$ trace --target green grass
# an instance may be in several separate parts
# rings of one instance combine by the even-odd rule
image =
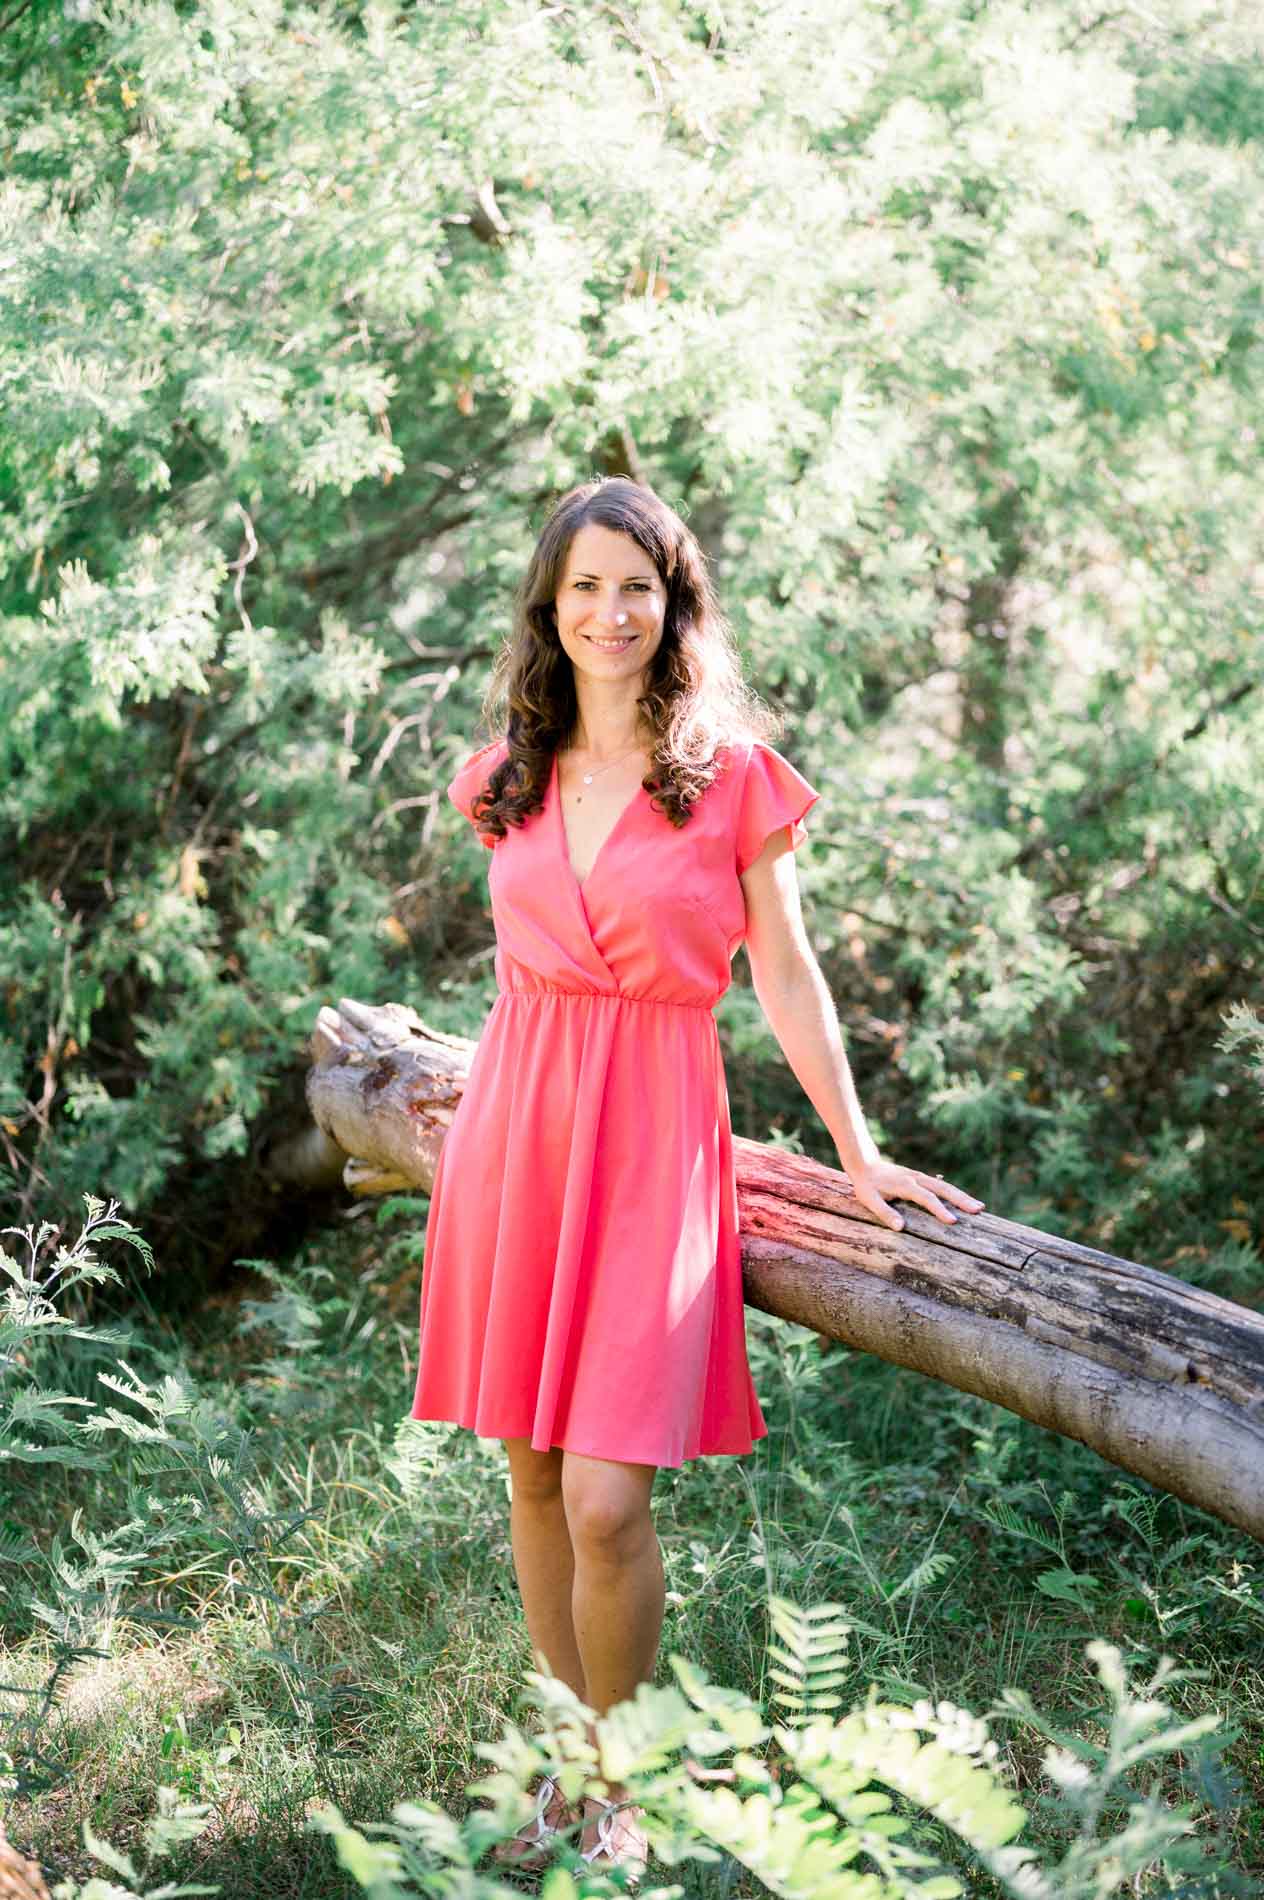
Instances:
[[[57,1876],[92,1874],[81,1823],[126,1848],[151,1812],[156,1781],[213,1806],[211,1827],[163,1868],[218,1885],[232,1900],[357,1892],[306,1818],[312,1804],[332,1800],[355,1825],[386,1819],[395,1801],[427,1797],[459,1816],[472,1804],[466,1785],[488,1771],[476,1748],[522,1710],[523,1672],[532,1666],[510,1558],[506,1462],[500,1445],[452,1427],[408,1424],[424,1202],[397,1202],[348,1222],[279,1273],[245,1273],[238,1289],[177,1332],[156,1313],[132,1326],[122,1357],[146,1380],[179,1368],[250,1436],[245,1495],[255,1513],[275,1513],[243,1555],[237,1516],[214,1490],[203,1496],[201,1529],[178,1477],[145,1478],[145,1451],[120,1440],[104,1472],[18,1466],[4,1516],[47,1544],[50,1525],[66,1539],[75,1509],[98,1536],[145,1511],[171,1530],[168,1545],[111,1598],[85,1610],[84,1628],[108,1654],[76,1665],[40,1737],[45,1752],[69,1773],[45,1792],[8,1804],[7,1831]],[[1264,1869],[1264,1603],[1258,1550],[1247,1538],[1113,1470],[1088,1451],[977,1401],[752,1311],[747,1315],[752,1368],[771,1431],[748,1459],[707,1459],[658,1474],[653,1497],[669,1592],[657,1681],[670,1682],[669,1652],[698,1663],[712,1680],[764,1700],[768,1596],[843,1605],[853,1626],[843,1707],[862,1702],[872,1682],[892,1701],[946,1700],[981,1715],[1012,1684],[1075,1733],[1101,1739],[1102,1691],[1084,1644],[1101,1635],[1141,1666],[1167,1654],[1202,1676],[1180,1682],[1167,1698],[1191,1715],[1220,1709],[1237,1731],[1224,1759],[1238,1785],[1226,1810],[1227,1847],[1237,1868]],[[1032,1820],[1028,1837],[1052,1846],[1066,1828],[1041,1769],[1044,1741],[1027,1727],[999,1720],[992,1731]],[[50,1648],[37,1617],[9,1617],[6,1683],[41,1682]],[[677,1871],[689,1900],[761,1894],[765,1888],[733,1862]],[[55,1383],[102,1400],[94,1375],[109,1357],[88,1347],[78,1360],[61,1344]],[[1172,1800],[1193,1798],[1179,1756],[1159,1768]],[[953,1841],[928,1825],[925,1837],[953,1864]]]

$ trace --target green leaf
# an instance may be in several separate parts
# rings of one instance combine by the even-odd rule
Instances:
[[[94,1833],[86,1817],[81,1824],[83,1841],[88,1853],[120,1875],[133,1887],[139,1884],[139,1878],[134,1865],[128,1856]]]
[[[1088,1573],[1076,1573],[1064,1568],[1043,1572],[1036,1577],[1036,1587],[1045,1595],[1054,1599],[1069,1602],[1079,1607],[1085,1607],[1085,1599],[1101,1587],[1100,1580]]]

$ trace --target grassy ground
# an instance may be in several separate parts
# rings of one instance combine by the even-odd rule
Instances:
[[[395,1801],[425,1796],[460,1814],[486,1764],[475,1749],[516,1712],[531,1656],[520,1618],[508,1538],[507,1471],[500,1445],[454,1428],[398,1426],[411,1394],[423,1201],[362,1210],[274,1278],[256,1273],[179,1335],[156,1312],[134,1324],[122,1356],[146,1380],[181,1367],[249,1436],[246,1462],[215,1489],[145,1478],[144,1449],[122,1441],[107,1473],[29,1466],[5,1515],[47,1542],[51,1523],[73,1558],[72,1513],[97,1534],[146,1514],[170,1532],[166,1546],[87,1621],[104,1654],[77,1664],[41,1734],[47,1755],[73,1772],[42,1794],[9,1804],[8,1833],[57,1875],[89,1875],[81,1824],[125,1847],[151,1812],[156,1781],[213,1805],[212,1827],[165,1866],[240,1899],[353,1894],[328,1842],[303,1826],[311,1805],[331,1798],[357,1824],[386,1819]],[[1090,1453],[974,1400],[751,1311],[747,1317],[752,1366],[771,1431],[749,1459],[710,1459],[658,1474],[654,1498],[669,1593],[658,1681],[670,1682],[669,1652],[697,1661],[712,1679],[764,1700],[768,1594],[844,1605],[853,1626],[845,1703],[862,1702],[871,1682],[893,1699],[943,1698],[982,1714],[1009,1684],[1083,1736],[1101,1735],[1102,1689],[1084,1654],[1092,1635],[1108,1637],[1139,1667],[1166,1653],[1196,1672],[1167,1695],[1188,1711],[1222,1710],[1235,1726],[1225,1824],[1234,1865],[1264,1871],[1264,1669],[1259,1552],[1247,1539],[1115,1472]],[[1031,1818],[1031,1838],[1052,1845],[1063,1825],[1041,1772],[1042,1740],[1011,1722],[993,1728]],[[38,1618],[11,1619],[3,1674],[10,1685],[41,1681],[48,1648]],[[736,1862],[679,1870],[689,1900],[765,1892]],[[109,1360],[88,1350],[56,1382],[102,1399],[94,1373]],[[1176,1762],[1162,1770],[1172,1799],[1190,1798]],[[137,1609],[183,1619],[176,1628],[137,1619]],[[286,1537],[281,1519],[311,1513]]]

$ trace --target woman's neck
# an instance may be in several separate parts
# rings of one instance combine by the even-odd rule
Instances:
[[[649,749],[651,736],[633,707],[633,718],[629,720],[626,707],[616,705],[606,709],[580,708],[566,743],[568,748],[582,750],[596,759],[605,759],[637,749]]]

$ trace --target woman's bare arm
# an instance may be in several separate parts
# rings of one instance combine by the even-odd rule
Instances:
[[[944,1180],[882,1160],[864,1121],[833,1000],[809,942],[803,922],[795,861],[786,829],[768,839],[761,854],[741,876],[747,915],[746,945],[756,996],[788,1063],[831,1135],[858,1199],[893,1229],[904,1225],[884,1197],[888,1195],[918,1202],[946,1223],[956,1219],[945,1202],[975,1213],[984,1203]]]

